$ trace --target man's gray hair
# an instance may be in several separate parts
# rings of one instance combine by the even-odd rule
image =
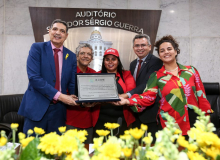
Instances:
[[[87,48],[91,49],[92,55],[92,59],[94,54],[94,53],[93,49],[91,45],[87,43],[82,43],[84,44],[80,44],[76,49],[76,52],[75,53],[77,57],[80,51],[82,47],[83,49],[84,47]]]
[[[50,27],[52,30],[53,25],[56,23],[61,23],[66,26],[66,34],[68,31],[68,27],[66,22],[60,19],[55,19],[52,23]]]
[[[136,35],[133,39],[133,45],[135,40],[135,39],[146,38],[148,42],[149,45],[151,45],[150,37],[148,35],[144,34],[140,34]]]

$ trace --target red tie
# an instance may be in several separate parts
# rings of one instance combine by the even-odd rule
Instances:
[[[60,85],[59,70],[59,62],[58,51],[59,53],[60,49],[54,49],[54,59],[55,63],[56,77],[55,90],[56,88],[59,92],[60,90]]]
[[[139,60],[138,68],[137,70],[136,77],[136,81],[138,76],[138,75],[141,68],[141,66],[142,60]]]

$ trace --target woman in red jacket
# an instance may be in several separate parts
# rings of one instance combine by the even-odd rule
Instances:
[[[125,134],[124,133],[124,131],[128,129],[129,125],[135,121],[135,118],[130,108],[126,106],[115,106],[109,103],[101,103],[100,105],[96,105],[93,109],[92,116],[93,114],[93,124],[94,130],[93,128],[94,133],[94,137],[98,137],[97,133],[96,135],[96,130],[101,129],[105,129],[104,124],[108,122],[113,123],[117,123],[118,118],[121,117],[122,119],[122,125],[120,126],[119,135]],[[122,94],[127,92],[135,88],[136,86],[135,81],[133,77],[130,72],[131,71],[125,71],[120,60],[118,51],[115,49],[111,48],[106,50],[104,54],[101,73],[115,73],[116,75],[116,81],[118,90],[118,94]],[[114,136],[117,132],[117,130],[116,130],[113,132]]]

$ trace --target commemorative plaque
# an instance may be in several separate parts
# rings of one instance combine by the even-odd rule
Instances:
[[[120,101],[119,97],[118,96],[118,92],[115,78],[115,74],[107,73],[88,73],[86,74],[77,74],[77,78],[78,96],[78,101],[76,102],[96,102],[115,101]]]

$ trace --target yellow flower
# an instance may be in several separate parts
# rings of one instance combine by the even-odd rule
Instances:
[[[216,146],[219,148],[220,148],[220,139],[217,139],[214,144]]]
[[[77,129],[71,129],[67,131],[64,135],[65,136],[69,136],[76,137],[82,142],[84,142],[87,138],[86,137],[88,134],[86,130],[83,130],[77,131]]]
[[[20,132],[18,133],[18,137],[20,141],[24,139],[25,139],[26,135],[24,133]]]
[[[213,158],[214,159],[216,159],[216,156],[220,154],[220,150],[219,149],[215,147],[210,147],[212,148],[201,148],[201,150],[209,156]]]
[[[148,136],[143,138],[143,140],[145,143],[146,144],[151,144],[153,140],[152,135],[151,137],[151,133],[148,133]]]
[[[131,139],[131,135],[127,134],[123,135],[121,135],[120,138],[126,140]]]
[[[74,151],[78,150],[78,146],[79,140],[77,143],[76,137],[68,136],[69,135],[66,135],[59,137],[59,142],[58,146],[56,146],[57,151],[58,155],[62,155],[64,153],[72,153]]]
[[[130,129],[129,131],[132,136],[136,139],[140,139],[143,135],[143,134],[146,132],[141,129],[135,128],[134,129]]]
[[[29,137],[25,139],[20,140],[20,142],[23,148],[24,148],[35,138],[32,136],[30,137]]]
[[[80,130],[79,132],[78,130],[77,137],[81,142],[84,142],[87,138],[85,137],[89,134],[88,133],[86,130]]]
[[[61,132],[59,133],[64,133],[66,130],[66,126],[62,126],[64,127],[60,127],[57,129]]]
[[[125,156],[126,157],[130,157],[132,153],[132,149],[130,148],[126,148],[128,147],[122,149],[122,150]]]
[[[45,132],[42,128],[34,127],[34,130],[35,134],[40,135],[44,134]]]
[[[100,136],[106,136],[111,132],[108,130],[96,130],[96,133]]]
[[[186,141],[184,136],[179,136],[177,140],[178,144],[181,146],[186,148],[189,144],[188,141]]]
[[[11,129],[17,129],[19,125],[18,123],[12,123],[11,125]]]
[[[141,124],[141,129],[145,131],[149,128],[148,127],[147,125]]]
[[[42,137],[41,136],[40,143],[37,148],[46,153],[47,154],[52,154],[50,155],[58,154],[58,150],[57,148],[59,145],[60,140],[60,136],[55,133],[57,132],[52,132],[48,134],[47,134]]]
[[[66,61],[69,56],[69,54],[67,52],[65,59]]]
[[[67,133],[66,131],[65,135],[72,136],[74,137],[78,135],[77,130],[78,129],[69,129],[71,130],[67,130]]]
[[[174,133],[174,134],[178,134],[182,133],[182,131],[178,129],[176,129]]]
[[[1,137],[0,140],[0,146],[4,146],[7,142],[7,138],[5,137]]]
[[[113,143],[110,141],[108,141],[98,148],[98,149],[101,153],[110,158],[119,158],[121,154],[121,147],[119,143]]]
[[[197,152],[193,153],[195,152],[189,151],[188,150],[187,154],[190,160],[206,160],[204,157]]]
[[[67,160],[73,160],[72,155],[73,154],[67,154],[66,158],[64,159]]]
[[[103,154],[99,154],[96,156],[92,156],[91,160],[121,160],[119,158],[109,157]]]
[[[104,126],[109,129],[114,129],[119,127],[120,125],[117,123],[105,123]]]
[[[198,148],[195,144],[189,144],[187,147],[188,150],[193,151],[195,152]]]
[[[93,139],[94,143],[93,147],[91,148],[98,149],[98,147],[102,144],[103,140],[104,137],[98,137],[100,138],[95,138]]]
[[[130,134],[129,130],[125,130],[124,133],[125,135],[129,135]]]
[[[33,130],[31,129],[29,129],[27,133],[29,136],[33,134]]]
[[[211,132],[202,132],[197,136],[196,141],[197,142],[199,147],[203,147],[207,145],[218,145],[219,143],[219,139],[217,135]]]

